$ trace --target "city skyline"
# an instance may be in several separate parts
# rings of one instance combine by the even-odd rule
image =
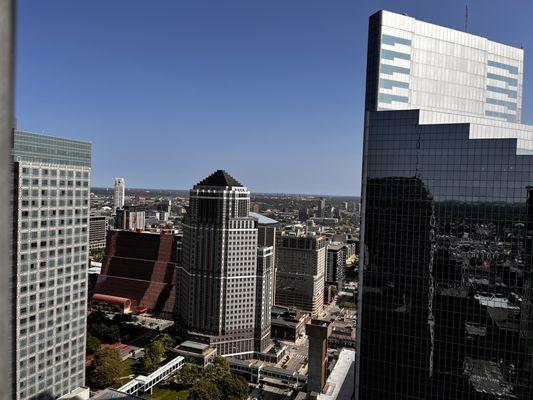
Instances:
[[[379,0],[369,5],[340,0],[327,4],[314,0],[273,1],[267,3],[163,0],[151,8],[139,0],[95,1],[91,5],[63,0],[44,5],[22,0],[17,3],[15,109],[10,111],[10,217],[6,226],[11,233],[9,307],[9,382],[12,399],[106,400],[120,398],[241,400],[252,399],[377,400],[533,400],[533,109],[528,102],[533,95],[528,56],[533,41],[532,0],[518,0],[513,7],[500,2],[450,0],[444,8],[438,0]]]
[[[130,187],[186,188],[210,169],[224,168],[241,177],[253,192],[359,195],[363,115],[361,106],[364,90],[366,16],[381,8],[404,12],[430,22],[463,30],[464,3],[456,1],[443,13],[438,2],[390,1],[375,2],[371,6],[346,2],[321,7],[318,2],[252,5],[236,1],[225,5],[213,4],[209,8],[188,4],[176,8],[164,3],[157,9],[144,10],[139,4],[129,3],[127,8],[110,5],[102,14],[98,2],[86,7],[80,4],[31,5],[23,1],[18,5],[17,122],[20,129],[91,141],[94,155],[93,186],[106,186],[115,176],[124,176]],[[485,8],[483,1],[469,2],[469,31],[498,41],[528,48],[530,39],[527,15],[533,6],[524,2],[513,9],[497,3]],[[245,153],[241,162],[230,156],[229,142]],[[514,20],[504,28],[494,23],[500,17]],[[522,119],[526,123],[532,119],[526,102]],[[194,146],[198,137],[209,142],[211,146]],[[528,96],[531,86],[526,76],[523,96]],[[267,170],[261,166],[271,161],[273,151],[277,159]],[[196,159],[202,159],[202,165],[194,165]],[[149,163],[153,168],[137,167]],[[93,29],[96,17],[99,28]],[[335,173],[327,171],[334,165]]]

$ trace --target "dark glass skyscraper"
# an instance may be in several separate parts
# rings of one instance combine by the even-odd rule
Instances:
[[[487,41],[483,38],[421,22],[402,15],[380,12],[370,18],[363,177],[359,304],[357,392],[359,400],[442,399],[533,399],[532,236],[533,128],[512,122],[519,120],[521,105],[522,50]]]

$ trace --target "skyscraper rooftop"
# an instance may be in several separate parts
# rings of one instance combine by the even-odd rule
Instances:
[[[243,185],[241,184],[227,172],[224,170],[217,170],[206,178],[200,182],[195,186],[205,186],[226,187],[243,187]]]

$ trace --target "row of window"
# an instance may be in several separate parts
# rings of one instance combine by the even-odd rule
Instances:
[[[86,171],[59,170],[55,169],[41,168],[36,168],[22,167],[22,175],[31,175],[37,175],[57,177],[59,173],[59,177],[72,177],[88,179],[90,174]]]
[[[49,179],[27,178],[22,178],[20,181],[22,186],[31,186],[29,185],[38,186],[48,186],[71,187],[89,187],[89,181],[70,181],[52,179],[48,180]],[[58,184],[59,181],[59,186]]]

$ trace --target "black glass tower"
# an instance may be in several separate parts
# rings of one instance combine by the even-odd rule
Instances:
[[[413,34],[409,38],[396,28],[396,38],[384,33],[382,15],[371,16],[369,44],[363,173],[361,241],[359,288],[358,357],[355,397],[361,400],[430,400],[437,399],[458,400],[533,399],[533,290],[532,286],[533,214],[533,131],[531,127],[487,117],[492,114],[475,117],[467,110],[463,113],[446,112],[424,103],[410,91],[405,100],[381,96],[394,83],[384,82],[385,58],[406,59],[382,50],[390,50],[390,43],[412,46],[409,66],[397,67],[416,70],[417,46],[425,39],[418,36],[416,23],[405,29]],[[449,42],[446,49],[461,55],[460,45]],[[443,94],[450,92],[453,82],[440,88]],[[410,77],[409,84],[418,89],[417,77]],[[431,30],[420,28],[420,36],[431,35]],[[391,99],[390,111],[379,105]],[[459,70],[466,65],[450,59]],[[403,16],[389,20],[401,25]],[[487,58],[496,57],[489,48]],[[493,74],[488,66],[484,74]],[[506,85],[505,90],[516,90]]]

